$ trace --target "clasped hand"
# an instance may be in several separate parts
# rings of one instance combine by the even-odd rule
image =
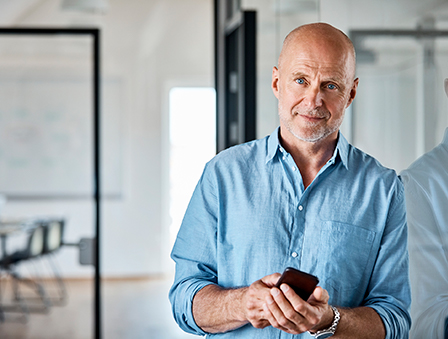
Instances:
[[[245,296],[245,301],[244,305],[247,320],[256,328],[263,328],[271,326],[291,334],[299,334],[308,331],[316,331],[330,326],[333,318],[333,313],[328,304],[329,296],[327,290],[317,286],[313,293],[307,301],[302,300],[288,285],[282,284],[278,290],[275,286],[281,275],[278,273],[267,276],[255,282],[249,287]]]

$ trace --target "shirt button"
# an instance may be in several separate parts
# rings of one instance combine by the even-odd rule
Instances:
[[[292,257],[296,258],[298,255],[296,252],[293,252],[292,255]]]
[[[303,210],[303,206],[301,205],[298,206],[299,211],[302,211]]]
[[[292,167],[292,170],[295,171],[298,169],[296,167]]]

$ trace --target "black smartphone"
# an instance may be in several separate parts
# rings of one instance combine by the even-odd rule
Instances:
[[[315,276],[296,269],[291,267],[287,267],[279,279],[276,285],[277,288],[280,288],[280,285],[284,283],[290,286],[295,292],[298,295],[306,302],[310,296],[313,292],[319,281],[319,279]]]

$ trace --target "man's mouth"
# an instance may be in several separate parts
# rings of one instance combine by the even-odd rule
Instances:
[[[298,114],[302,117],[309,120],[317,120],[315,121],[323,119],[325,117],[319,116],[314,116],[302,114]]]
[[[299,115],[304,118],[311,121],[318,121],[324,119],[329,115],[328,112],[329,111],[314,109],[316,110],[304,111],[298,110],[294,110],[294,115]]]
[[[302,113],[296,112],[296,115],[298,115],[305,120],[312,123],[313,122],[318,122],[326,118],[326,116],[324,115],[318,114],[320,115],[312,114]]]

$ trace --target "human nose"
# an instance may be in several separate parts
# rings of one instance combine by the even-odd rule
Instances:
[[[314,86],[308,86],[308,87],[304,95],[303,101],[305,105],[311,109],[322,106],[323,100],[323,95],[321,90],[320,87]]]

